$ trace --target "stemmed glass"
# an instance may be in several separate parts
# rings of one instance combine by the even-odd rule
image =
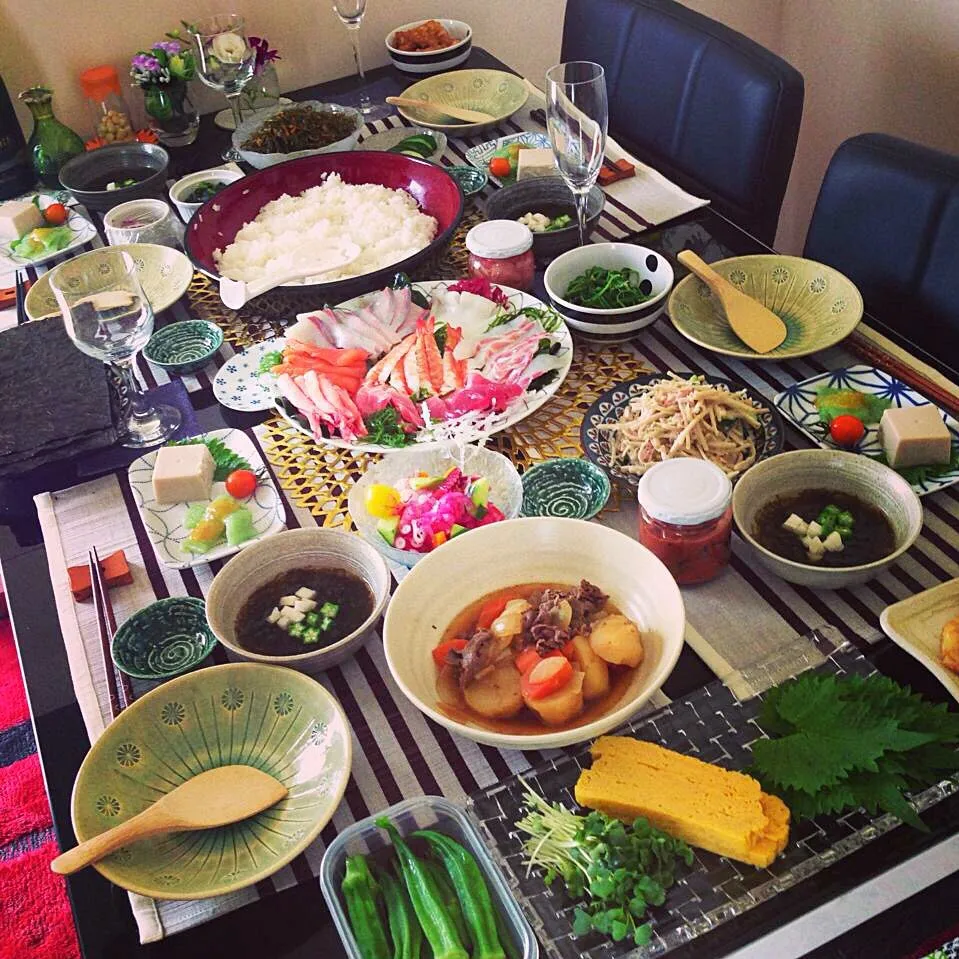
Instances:
[[[605,152],[608,120],[608,103],[604,69],[598,64],[587,61],[574,61],[553,66],[547,73],[547,126],[553,151],[560,173],[574,195],[581,246],[586,244],[586,218],[588,193],[596,182]]]
[[[138,279],[135,263],[129,254],[117,249],[101,252],[97,270],[90,269],[81,258],[63,264],[50,273],[50,284],[57,301],[69,337],[82,352],[112,366],[121,381],[124,402],[123,421],[118,442],[127,448],[140,448],[157,444],[171,437],[181,425],[181,414],[177,408],[165,405],[151,405],[144,395],[134,371],[136,355],[149,339],[154,327],[154,313]]]
[[[333,9],[337,15],[347,28],[352,44],[354,60],[359,78],[363,85],[366,81],[366,76],[363,68],[359,40],[359,32],[366,9],[366,0],[333,0]],[[366,122],[382,118],[391,111],[381,106],[374,106],[368,93],[363,89],[359,96],[358,107]]]
[[[252,79],[255,63],[255,50],[248,41],[245,33],[243,17],[235,14],[217,14],[190,25],[197,51],[198,76],[205,85],[223,92],[227,99],[232,112],[235,128],[239,128],[242,117],[240,105],[240,97],[244,88]],[[231,155],[226,159],[240,159]]]

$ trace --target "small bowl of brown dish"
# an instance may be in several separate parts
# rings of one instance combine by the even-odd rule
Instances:
[[[323,671],[350,657],[370,636],[389,598],[390,574],[384,558],[359,536],[322,528],[285,531],[242,550],[217,573],[207,598],[207,617],[215,637],[234,654],[246,660],[285,666],[309,672]]]
[[[519,181],[495,191],[486,202],[488,219],[522,220],[533,231],[534,254],[538,262],[545,263],[580,244],[575,201],[572,192],[560,176],[533,177]],[[587,195],[587,236],[596,227],[605,205],[605,194],[601,188],[594,186]]]
[[[396,28],[386,37],[385,43],[392,63],[400,71],[412,74],[427,74],[440,73],[466,62],[472,50],[472,32],[469,24],[462,21],[447,19],[430,19],[411,22]]]
[[[838,589],[859,585],[879,575],[904,555],[918,537],[924,520],[920,500],[904,477],[875,460],[853,453],[821,449],[789,451],[758,463],[742,476],[734,489],[732,507],[740,534],[757,560],[785,581],[817,589]]]
[[[279,106],[269,111],[255,114],[239,125],[232,135],[232,143],[244,161],[257,169],[263,169],[298,157],[351,150],[356,146],[363,123],[362,114],[352,107],[315,101],[305,101]]]

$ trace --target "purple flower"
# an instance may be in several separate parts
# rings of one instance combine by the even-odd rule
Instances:
[[[132,65],[137,69],[149,72],[158,71],[160,68],[160,64],[156,57],[144,53],[140,53],[132,58]]]
[[[266,65],[275,61],[281,59],[277,51],[269,49],[269,43],[267,39],[253,36],[249,36],[249,44],[254,48],[255,52],[254,75],[261,75]]]
[[[169,55],[172,56],[180,53],[183,48],[181,43],[176,40],[164,40],[153,43],[153,48],[162,50]]]

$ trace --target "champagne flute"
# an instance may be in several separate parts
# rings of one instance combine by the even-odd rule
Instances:
[[[236,129],[240,125],[242,118],[240,99],[243,90],[253,77],[255,62],[255,50],[247,40],[243,18],[236,14],[218,14],[204,19],[192,25],[191,30],[197,50],[197,74],[205,85],[223,92],[230,106]],[[239,156],[230,156],[226,159],[239,159]]]
[[[50,273],[50,286],[55,296],[68,334],[76,347],[86,354],[111,366],[120,379],[123,416],[118,442],[124,447],[139,448],[155,445],[170,438],[181,425],[181,413],[176,407],[165,405],[151,405],[144,394],[134,371],[136,355],[149,339],[154,328],[154,312],[139,282],[135,262],[128,253],[118,250],[105,250],[100,253],[96,270],[90,269],[82,257],[63,264]]]
[[[547,126],[553,151],[560,173],[574,195],[581,246],[586,244],[586,218],[588,194],[596,182],[605,152],[608,120],[608,105],[605,75],[602,65],[586,61],[574,61],[556,65],[547,72]]]
[[[366,77],[362,62],[359,40],[359,32],[366,9],[366,0],[333,0],[333,9],[348,30],[352,45],[354,61],[361,84],[365,85]],[[358,107],[366,122],[382,118],[390,112],[386,107],[378,106],[374,107],[368,93],[364,88],[359,94]]]

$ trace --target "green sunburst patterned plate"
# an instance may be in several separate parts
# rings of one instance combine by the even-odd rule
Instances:
[[[676,329],[691,341],[709,350],[743,359],[779,360],[804,356],[833,346],[851,333],[863,316],[863,301],[858,289],[848,278],[832,267],[804,258],[773,254],[733,257],[709,265],[739,289],[756,299],[779,316],[787,326],[787,337],[780,346],[766,354],[760,354],[750,349],[733,333],[717,300],[705,283],[690,274],[677,284],[668,301],[668,313]]]
[[[72,816],[76,836],[81,842],[127,820],[194,775],[227,764],[247,764],[271,774],[290,789],[287,798],[259,815],[227,827],[160,836],[130,844],[94,865],[109,880],[130,891],[158,899],[200,899],[233,892],[273,874],[310,845],[331,818],[344,793],[351,769],[351,737],[349,725],[340,705],[319,683],[302,673],[278,667],[237,663],[206,668],[167,682],[131,705],[102,733],[81,765],[73,791]]]

